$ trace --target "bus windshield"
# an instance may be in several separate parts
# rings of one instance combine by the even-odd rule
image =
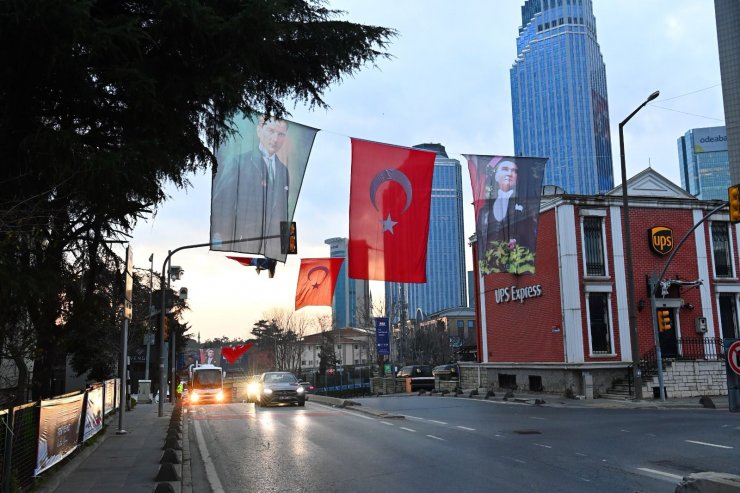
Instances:
[[[222,377],[220,369],[210,369],[206,370],[195,371],[193,377],[193,388],[220,388],[222,384]]]

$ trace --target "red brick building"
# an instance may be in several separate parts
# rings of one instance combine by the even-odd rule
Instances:
[[[622,186],[600,196],[581,196],[553,193],[543,195],[538,230],[535,275],[489,274],[481,282],[477,270],[476,313],[478,330],[480,386],[512,387],[598,396],[618,387],[631,373],[632,356],[629,321],[627,281],[622,216]],[[700,225],[679,248],[679,241],[721,201],[700,201],[650,168],[628,181],[630,208],[632,263],[640,357],[645,370],[643,394],[649,398],[657,386],[653,321],[648,276],[658,277],[672,252],[674,256],[663,278],[671,283],[657,293],[657,306],[670,317],[670,328],[659,332],[660,346],[668,366],[664,377],[668,396],[727,393],[720,339],[738,337],[738,296],[740,289],[737,227],[729,224],[726,209],[721,209]],[[683,378],[686,372],[693,373],[696,378]]]

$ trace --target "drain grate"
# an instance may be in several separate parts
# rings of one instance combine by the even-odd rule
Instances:
[[[515,435],[516,434],[525,435],[538,435],[542,434],[540,431],[536,430],[514,430]]]

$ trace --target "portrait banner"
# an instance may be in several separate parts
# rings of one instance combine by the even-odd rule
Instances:
[[[373,142],[352,138],[352,165],[350,187],[349,233],[349,277],[353,279],[381,280],[410,283],[426,283],[426,261],[432,182],[436,153],[428,151]]]
[[[85,423],[84,428],[83,441],[86,441],[102,429],[104,420],[103,409],[103,386],[101,385],[87,391],[87,401],[85,415]]]
[[[301,259],[301,263],[297,283],[295,302],[295,309],[296,311],[305,306],[331,306],[337,280],[344,258],[321,258]]]
[[[283,262],[287,259],[281,248],[281,222],[292,222],[295,208],[317,129],[286,120],[268,119],[261,115],[254,114],[235,118],[237,133],[221,145],[216,152],[217,166],[212,179],[210,240],[211,250],[258,254]]]
[[[221,348],[207,347],[209,348],[200,349],[200,364],[211,364],[216,366],[220,366],[221,358]]]
[[[468,163],[468,168],[470,173],[476,224],[476,232],[480,275],[505,272],[515,274],[535,274],[535,262],[537,231],[543,175],[547,158],[474,155],[464,155]]]
[[[80,394],[75,396],[42,401],[40,406],[39,427],[36,467],[33,475],[37,475],[60,461],[75,450],[78,445],[83,402],[85,395]]]

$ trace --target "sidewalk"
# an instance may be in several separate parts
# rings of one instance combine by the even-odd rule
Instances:
[[[113,414],[106,421],[107,427],[92,445],[86,447],[59,468],[48,471],[49,476],[34,491],[47,493],[122,492],[153,492],[156,486],[155,478],[159,469],[168,428],[174,406],[170,403],[165,403],[163,417],[158,417],[158,403],[141,403],[123,414],[123,429],[128,433],[119,435],[119,414]]]

